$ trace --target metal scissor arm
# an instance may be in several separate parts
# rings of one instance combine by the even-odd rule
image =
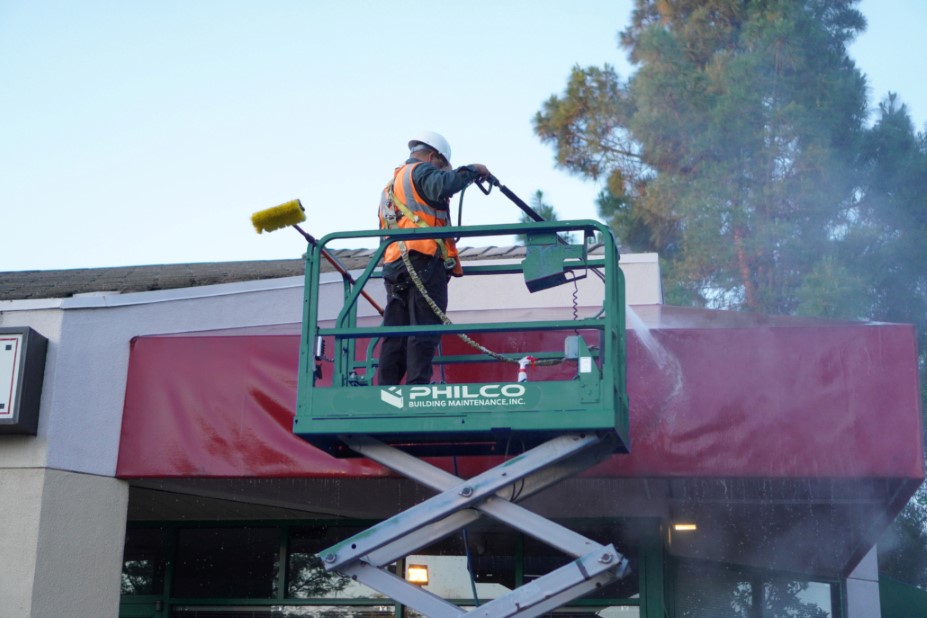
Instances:
[[[628,561],[611,546],[598,543],[509,501],[503,490],[516,483],[525,483],[518,496],[525,497],[596,464],[615,450],[617,439],[611,434],[569,434],[555,438],[468,480],[460,478],[368,436],[342,436],[343,441],[361,454],[440,492],[430,499],[320,553],[320,557],[327,570],[336,570],[386,594],[428,616],[441,617],[460,616],[461,609],[385,571],[385,566],[457,531],[484,515],[488,515],[575,558],[572,562],[475,610],[477,616],[491,617],[540,615],[602,585],[623,577],[628,572]]]

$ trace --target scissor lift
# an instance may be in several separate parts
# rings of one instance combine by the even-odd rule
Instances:
[[[629,562],[611,545],[599,544],[519,506],[510,497],[521,499],[595,465],[613,453],[629,450],[625,364],[625,314],[624,283],[612,234],[595,220],[417,230],[381,231],[336,233],[310,244],[307,256],[304,317],[295,434],[337,457],[366,457],[438,492],[435,496],[318,554],[326,569],[351,577],[428,616],[539,616],[626,575]],[[601,279],[601,307],[589,317],[580,317],[575,308],[565,319],[392,327],[359,325],[358,306],[366,285],[382,277],[378,266],[388,243],[411,238],[508,236],[527,233],[526,254],[522,262],[466,266],[467,278],[520,274],[532,293],[593,275]],[[574,561],[469,612],[387,571],[388,565],[456,532],[486,514],[573,557]],[[559,335],[563,348],[494,352],[491,359],[480,353],[436,356],[435,364],[451,366],[532,359],[569,366],[568,379],[520,382],[516,380],[384,387],[375,384],[378,338],[421,334],[470,335],[529,332]],[[334,321],[320,322],[319,294],[323,251],[336,240],[376,237],[384,239],[361,274],[343,276],[343,304]],[[504,462],[474,477],[464,480],[418,457],[476,455],[505,455]],[[580,244],[563,243],[557,233],[580,232]],[[594,238],[603,249],[593,257],[588,248]],[[331,381],[322,378],[326,363],[331,362]]]

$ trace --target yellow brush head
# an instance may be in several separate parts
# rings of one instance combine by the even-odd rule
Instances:
[[[265,231],[269,232],[300,223],[306,220],[305,213],[300,201],[296,199],[277,206],[260,211],[254,213],[251,218],[252,223],[259,234]]]

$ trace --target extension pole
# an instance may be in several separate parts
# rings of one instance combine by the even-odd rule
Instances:
[[[321,248],[321,255],[334,267],[337,272],[348,279],[352,284],[356,284],[356,281],[325,248]],[[365,291],[362,288],[360,292],[363,296],[382,317],[384,315],[384,311],[372,297]],[[293,226],[313,247],[317,246],[317,241],[312,235],[305,231],[298,225]]]

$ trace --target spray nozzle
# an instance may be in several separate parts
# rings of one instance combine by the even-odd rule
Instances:
[[[529,355],[524,357],[518,361],[519,367],[518,378],[518,382],[527,382],[527,366],[534,366],[537,359],[534,357]]]

